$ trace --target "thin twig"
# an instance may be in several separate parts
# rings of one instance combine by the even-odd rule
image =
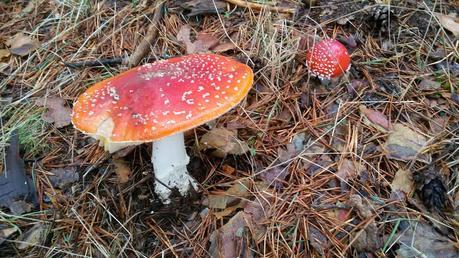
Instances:
[[[225,0],[226,2],[242,7],[247,8],[251,8],[257,10],[261,10],[266,9],[266,10],[278,12],[283,13],[288,13],[295,14],[296,12],[295,8],[281,7],[271,6],[263,4],[249,2],[244,0]]]
[[[123,64],[125,65],[128,63],[129,59],[128,57],[113,57],[111,58],[107,58],[92,60],[77,62],[63,62],[66,67],[77,69],[82,68],[92,67],[107,66],[114,66]],[[146,58],[146,62],[152,62],[157,60],[157,57],[153,56],[149,56],[147,57]]]
[[[156,3],[156,9],[151,23],[144,38],[143,39],[129,59],[128,63],[130,67],[138,65],[142,59],[149,51],[151,46],[157,38],[158,30],[158,24],[161,19],[163,14],[163,10],[164,2],[163,0],[157,0]]]

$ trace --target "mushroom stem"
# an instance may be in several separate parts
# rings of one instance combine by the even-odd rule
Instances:
[[[174,187],[178,190],[182,196],[186,196],[190,190],[190,186],[197,190],[197,184],[195,180],[188,172],[186,167],[189,162],[189,158],[186,152],[184,141],[184,133],[177,133],[179,134],[172,135],[157,141],[153,142],[152,162],[155,175],[155,191],[158,195],[164,204],[169,204],[171,191]]]

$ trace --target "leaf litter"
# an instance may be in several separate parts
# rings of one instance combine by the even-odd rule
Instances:
[[[71,114],[72,110],[65,105],[65,101],[63,99],[56,97],[49,97],[43,98],[36,99],[35,103],[40,106],[43,106],[47,108],[47,111],[42,115],[42,119],[49,123],[53,123],[57,128],[61,128],[70,124],[71,122]]]
[[[325,1],[313,1],[313,9],[299,1],[214,1],[223,8],[212,11],[213,1],[166,1],[157,27],[158,35],[149,47],[150,57],[143,60],[179,56],[188,52],[221,53],[251,65],[255,73],[255,87],[240,105],[214,122],[212,128],[224,128],[235,133],[234,138],[245,143],[250,152],[239,155],[224,151],[213,156],[214,147],[200,149],[200,140],[207,131],[204,126],[185,133],[187,151],[193,162],[189,169],[200,182],[201,199],[179,200],[167,207],[160,205],[151,194],[150,160],[151,146],[144,144],[110,157],[93,141],[65,125],[58,128],[58,119],[48,119],[56,125],[41,124],[42,132],[31,140],[49,144],[49,151],[32,152],[26,143],[20,147],[27,173],[36,176],[41,212],[2,219],[2,223],[25,232],[39,220],[52,221],[52,229],[44,241],[33,241],[22,251],[4,241],[1,251],[12,249],[10,255],[47,256],[50,249],[70,255],[114,256],[208,256],[212,245],[216,254],[274,257],[324,256],[339,257],[396,256],[401,244],[388,244],[406,230],[406,222],[418,218],[433,218],[434,214],[419,204],[432,197],[419,192],[432,190],[454,196],[456,191],[457,157],[457,70],[456,52],[447,23],[443,23],[446,33],[432,29],[438,19],[409,1],[391,3],[391,20],[383,20],[388,6],[374,3],[381,19],[375,20],[365,3],[357,0],[330,8]],[[126,70],[123,65],[67,71],[62,65],[62,61],[115,59],[134,52],[158,8],[147,1],[110,1],[104,5],[76,5],[69,3],[38,1],[0,3],[0,33],[4,38],[19,32],[33,31],[29,39],[45,47],[23,47],[25,58],[13,54],[0,60],[1,91],[1,137],[27,122],[29,113],[44,111],[34,105],[34,100],[62,95],[70,104],[88,85]],[[307,47],[298,45],[304,37],[319,39],[326,37],[344,40],[352,53],[352,65],[345,77],[329,85],[323,85],[315,78],[309,77],[303,54]],[[70,195],[56,190],[52,198],[48,195],[56,185],[49,185],[47,179],[57,169],[72,171],[74,166],[81,175]],[[422,181],[425,187],[412,194],[410,173],[422,170],[427,162],[442,168],[434,171],[435,177]],[[454,239],[457,217],[440,210],[436,216],[446,229],[437,232],[439,239]],[[434,5],[426,2],[426,7],[433,12],[453,13],[450,0]],[[124,169],[118,175],[112,159],[121,158],[129,162],[130,174]],[[190,27],[183,37],[188,44],[177,42],[177,33],[184,25]],[[295,6],[296,14],[271,11],[284,6]],[[396,25],[397,37],[385,34],[380,28]],[[232,185],[250,178],[247,188]],[[446,183],[439,188],[438,174],[444,175]],[[443,241],[445,250],[455,245],[454,241]],[[208,193],[217,199],[209,209]],[[10,49],[2,40],[0,49]],[[1,149],[6,146],[7,138],[0,142]],[[215,142],[231,142],[222,137]],[[232,188],[236,191],[229,195],[225,192]],[[268,185],[269,192],[258,184]],[[16,233],[12,233],[7,240],[14,239]],[[339,171],[344,180],[336,178]],[[256,2],[256,8],[246,7]]]

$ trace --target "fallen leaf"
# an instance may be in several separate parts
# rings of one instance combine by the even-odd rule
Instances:
[[[0,73],[7,74],[9,74],[8,70],[7,72],[6,70],[11,67],[10,66],[9,64],[4,62],[0,62]]]
[[[38,3],[38,0],[30,0],[26,6],[22,9],[21,13],[24,14],[28,14],[32,12],[34,10]]]
[[[11,202],[9,206],[8,207],[10,211],[10,213],[15,215],[19,215],[30,212],[33,210],[34,206],[34,204],[27,202],[23,200],[18,200]]]
[[[386,115],[380,112],[375,110],[369,109],[363,105],[360,105],[359,108],[362,115],[364,119],[364,123],[370,126],[372,126],[378,130],[382,132],[387,132],[391,130],[392,126]]]
[[[359,231],[353,234],[355,238],[352,245],[355,248],[359,251],[364,252],[372,252],[382,247],[383,246],[383,242],[382,238],[379,234],[378,228],[376,224],[375,220],[373,216],[373,210],[367,200],[363,200],[361,196],[355,194],[350,196],[348,201],[348,205],[355,209],[360,216],[364,219],[368,219],[369,221],[365,223],[366,227]]]
[[[418,84],[418,88],[422,90],[436,90],[441,88],[441,83],[428,79],[424,79]]]
[[[33,39],[29,36],[22,33],[17,33],[13,38],[9,39],[6,43],[9,47],[10,46],[9,50],[12,54],[21,56],[25,56],[36,50],[39,46],[39,42]]]
[[[222,53],[227,51],[236,49],[238,47],[231,42],[225,42],[220,44],[219,44],[212,48],[212,51],[216,53]]]
[[[184,9],[190,10],[190,13],[186,16],[191,16],[202,15],[211,14],[222,13],[226,11],[226,4],[224,1],[214,0],[190,0],[192,1],[187,1],[181,5]]]
[[[69,186],[75,182],[79,181],[79,175],[76,167],[63,167],[65,168],[61,168],[53,169],[50,171],[53,174],[48,176],[48,177],[52,185],[61,189],[65,189]]]
[[[245,241],[244,235],[251,236],[256,241],[262,238],[266,230],[266,228],[263,223],[267,216],[263,209],[263,205],[255,201],[253,202],[249,202],[245,205],[244,210],[237,213],[222,227],[211,234],[210,239],[211,244],[209,251],[211,257],[240,257],[247,250],[241,250],[242,241]]]
[[[209,251],[212,257],[240,257],[238,250],[238,245],[242,240],[241,232],[246,228],[245,214],[243,211],[239,211],[222,227],[216,231],[211,234],[210,239],[211,245]]]
[[[0,229],[0,245],[6,240],[13,234],[17,232],[18,230],[18,228],[16,227],[12,228],[6,228]]]
[[[212,153],[213,156],[224,158],[227,154],[240,155],[246,153],[249,149],[247,143],[243,141],[238,140],[236,132],[232,131],[222,128],[214,128],[202,136],[200,142],[201,146],[201,150],[210,149],[216,149]]]
[[[36,195],[35,188],[32,181],[26,175],[24,166],[24,162],[19,155],[19,139],[17,133],[13,131],[10,141],[10,145],[8,148],[5,159],[5,172],[0,171],[0,207],[10,207],[16,212],[19,210],[15,209],[15,201],[24,200],[30,201],[35,204],[36,202]]]
[[[282,149],[284,148],[279,147],[277,157],[278,155],[278,160],[274,163],[272,167],[264,169],[262,172],[258,173],[259,177],[268,184],[279,190],[282,189],[282,182],[288,174],[289,170],[289,164],[281,164],[283,163],[291,158],[296,154],[295,150],[294,143],[287,144],[287,150]]]
[[[414,188],[414,184],[413,179],[411,173],[411,171],[407,170],[399,169],[396,173],[393,180],[390,185],[392,190],[391,196],[395,197],[400,196],[401,191],[403,196],[409,195],[413,192]]]
[[[441,26],[454,34],[454,36],[459,36],[459,19],[455,17],[439,13],[435,13],[435,15],[438,19]]]
[[[325,250],[329,248],[330,243],[325,235],[319,230],[314,226],[310,226],[309,228],[308,226],[308,238],[311,244],[317,251],[322,257],[325,253]]]
[[[130,168],[126,163],[125,161],[121,160],[113,160],[115,167],[115,171],[117,175],[117,179],[120,184],[123,184],[128,182],[129,180],[129,178],[132,173]]]
[[[459,257],[459,251],[455,246],[455,242],[440,234],[431,226],[422,222],[411,222],[406,230],[398,234],[397,240],[401,247],[397,251],[398,257],[402,258],[427,257],[437,257],[448,258]]]
[[[208,33],[201,32],[197,34],[196,41],[192,42],[190,38],[191,28],[187,25],[182,26],[177,35],[177,40],[183,42],[185,45],[187,54],[202,53],[209,52],[209,49],[217,45],[219,41],[217,38]]]
[[[357,170],[352,161],[348,159],[344,159],[339,165],[338,168],[338,172],[337,170],[336,175],[340,181],[344,182],[348,182],[349,179],[355,177],[357,174]]]
[[[235,200],[248,197],[252,194],[249,192],[250,186],[250,181],[242,179],[234,182],[226,191],[217,191],[211,192],[208,196],[208,207],[214,209],[225,209],[229,203],[233,203]]]
[[[8,49],[0,49],[0,60],[4,59],[10,56],[11,53],[10,52]]]
[[[48,231],[47,226],[41,223],[38,223],[19,237],[18,241],[20,241],[21,242],[17,243],[17,248],[20,250],[24,250],[42,244],[46,238],[45,234]]]
[[[54,123],[56,128],[61,128],[70,124],[71,122],[71,113],[72,111],[70,107],[65,106],[65,102],[63,99],[56,97],[49,97],[45,98],[38,98],[35,103],[40,106],[46,107],[49,110],[43,114],[42,117],[43,120],[49,123]]]
[[[426,137],[399,123],[394,125],[393,130],[389,134],[389,136],[384,146],[387,152],[387,156],[392,159],[404,161],[416,160],[428,163],[430,163],[431,157],[425,154],[420,154],[427,145],[427,141]]]

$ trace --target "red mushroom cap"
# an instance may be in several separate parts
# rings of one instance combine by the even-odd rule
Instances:
[[[155,62],[132,69],[98,83],[86,90],[75,102],[72,115],[72,122],[76,128],[107,143],[120,142],[143,142],[152,141],[193,128],[218,117],[228,111],[235,106],[245,97],[253,82],[253,72],[248,66],[226,57],[212,54],[194,54]]]
[[[350,68],[350,57],[345,46],[338,41],[334,39],[326,39],[314,45],[311,50],[306,53],[306,63],[311,73],[321,79],[329,79],[341,76],[345,72]]]

